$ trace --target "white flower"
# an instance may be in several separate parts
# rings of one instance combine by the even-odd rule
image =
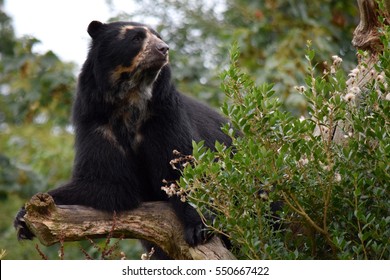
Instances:
[[[357,68],[353,69],[348,75],[350,77],[355,78],[360,72],[361,71]]]
[[[347,86],[350,86],[354,84],[355,83],[355,79],[351,78],[349,78],[346,83]]]
[[[355,86],[350,88],[348,93],[351,93],[355,94],[355,95],[360,93],[361,91],[359,87]]]
[[[341,182],[341,175],[339,173],[335,173],[335,181],[337,182]]]
[[[390,101],[390,92],[388,93],[387,94],[385,98],[385,100]]]
[[[360,70],[357,68],[356,68],[352,70],[351,73],[356,74],[356,75],[359,74]]]
[[[322,131],[324,134],[328,134],[329,132],[329,128],[324,126],[322,126]]]
[[[384,76],[380,74],[376,77],[376,79],[378,82],[382,82],[383,84],[384,80]]]
[[[360,93],[361,91],[359,87],[355,86],[354,86],[350,88],[348,92],[344,97],[344,100],[348,102],[354,101],[356,99],[356,95]]]
[[[323,164],[321,165],[324,171],[330,171],[331,169],[332,168],[328,165],[325,165]]]
[[[295,86],[294,89],[300,92],[301,93],[302,93],[306,90],[305,86]]]
[[[343,60],[339,56],[335,55],[332,56],[333,62],[333,64],[336,65],[340,64]]]
[[[345,101],[350,102],[355,100],[356,96],[354,93],[350,92],[346,94],[344,98]]]
[[[300,159],[299,160],[297,163],[298,168],[299,167],[302,167],[308,164],[309,162],[309,161],[306,157],[305,155],[304,157],[303,157]]]

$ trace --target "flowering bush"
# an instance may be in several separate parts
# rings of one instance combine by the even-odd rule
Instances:
[[[231,54],[232,66],[222,74],[223,88],[228,99],[221,109],[231,120],[233,127],[241,131],[241,135],[236,137],[235,129],[226,125],[224,129],[234,140],[234,147],[227,147],[217,143],[215,152],[205,149],[202,143],[193,143],[194,153],[191,164],[186,165],[179,183],[181,193],[204,214],[212,216],[212,221],[208,220],[209,229],[228,237],[236,256],[241,259],[390,259],[390,145],[389,136],[390,106],[389,97],[390,71],[389,28],[383,34],[384,51],[374,66],[364,64],[364,53],[360,53],[361,59],[357,68],[347,75],[340,69],[342,59],[334,55],[330,68],[324,62],[322,72],[318,74],[319,65],[313,65],[315,52],[309,44],[307,51],[308,71],[306,85],[295,87],[309,104],[308,114],[304,116],[295,116],[284,110],[271,85],[265,84],[258,86],[246,75],[242,73],[237,65],[238,49],[233,47]]]

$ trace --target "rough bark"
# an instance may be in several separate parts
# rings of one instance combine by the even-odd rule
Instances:
[[[385,20],[385,24],[390,24],[390,0],[385,0],[384,2],[385,10],[379,11],[378,7],[377,0],[357,0],[360,14],[360,21],[357,27],[354,32],[354,36],[352,42],[355,47],[359,49],[366,50],[373,52],[381,51],[381,44],[379,38],[379,29],[382,24],[379,20],[380,14]]]
[[[111,233],[112,237],[123,238],[129,238],[144,239],[153,242],[163,249],[168,255],[175,259],[235,259],[232,253],[226,249],[218,237],[215,236],[205,244],[192,248],[184,241],[182,227],[175,214],[168,203],[164,202],[152,202],[144,203],[138,208],[134,210],[115,214],[115,215],[90,208],[81,206],[69,205],[56,205],[50,195],[45,193],[41,193],[32,197],[30,201],[26,204],[26,211],[25,220],[30,229],[37,237],[42,244],[49,246],[60,241],[66,242],[71,241],[84,240],[87,238],[105,238]]]

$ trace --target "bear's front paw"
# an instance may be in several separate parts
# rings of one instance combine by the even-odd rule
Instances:
[[[186,241],[190,246],[194,246],[205,243],[210,237],[211,233],[203,223],[204,222],[200,221],[198,222],[185,225],[184,232],[185,230],[185,236],[184,236]]]
[[[18,240],[31,240],[35,237],[34,235],[29,229],[26,224],[24,218],[25,213],[26,215],[25,209],[26,208],[22,207],[17,214],[15,219],[14,222],[14,226],[17,232],[17,236]]]

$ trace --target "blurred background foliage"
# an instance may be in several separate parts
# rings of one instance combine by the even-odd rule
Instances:
[[[332,55],[340,55],[344,60],[344,67],[349,70],[355,59],[355,51],[351,44],[352,34],[358,22],[358,10],[356,1],[313,0],[264,0],[260,1],[236,0],[184,1],[172,0],[143,0],[139,9],[130,14],[120,14],[118,19],[142,21],[151,18],[164,39],[169,43],[175,76],[182,91],[197,95],[212,104],[219,105],[224,96],[221,92],[219,74],[228,67],[228,52],[233,42],[237,42],[241,52],[239,66],[258,83],[271,82],[275,84],[275,89],[285,100],[288,109],[299,113],[307,109],[303,98],[293,90],[294,85],[303,83],[305,68],[303,61],[306,41],[310,39],[319,51],[318,62],[326,61]],[[155,7],[150,10],[144,7]]]
[[[230,65],[228,52],[232,43],[237,42],[241,52],[238,62],[239,66],[259,84],[264,82],[275,83],[274,89],[284,102],[284,108],[296,115],[306,113],[306,102],[292,87],[303,83],[306,67],[304,61],[306,40],[310,40],[317,51],[316,59],[321,72],[321,62],[336,54],[343,58],[343,67],[350,70],[355,63],[355,51],[351,45],[352,33],[358,22],[358,9],[355,1],[317,0],[264,0],[260,1],[234,0],[184,1],[140,0],[131,13],[121,13],[111,20],[130,20],[148,23],[157,29],[169,45],[174,76],[179,89],[217,107],[222,103],[224,96],[220,87],[220,73]],[[34,47],[40,40],[31,36],[15,37],[12,20],[3,9],[4,0],[0,1],[0,206],[0,249],[6,249],[8,259],[33,259],[40,258],[32,242],[18,243],[12,224],[13,218],[19,208],[32,194],[55,187],[69,178],[73,159],[73,138],[70,115],[78,67],[75,63],[61,61],[54,52],[34,53]],[[139,258],[138,250],[132,250],[135,244],[123,241],[122,246],[129,257]],[[84,258],[79,250],[69,249],[66,258]],[[50,258],[57,258],[58,247],[44,248]],[[112,8],[115,2],[107,0],[107,9]]]

